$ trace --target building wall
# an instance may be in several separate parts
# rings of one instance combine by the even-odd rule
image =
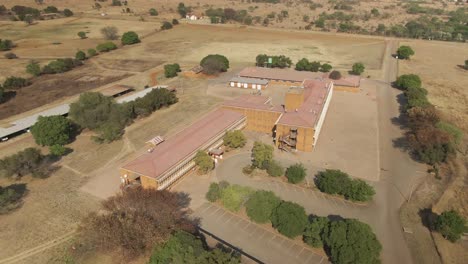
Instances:
[[[149,177],[145,176],[141,176],[140,178],[141,186],[146,189],[150,188],[157,189],[158,189],[158,184],[156,179]]]
[[[258,84],[245,83],[233,82],[229,82],[228,86],[234,88],[251,89],[260,90],[264,90],[267,88],[267,84],[263,85],[265,84],[260,85]]]
[[[345,86],[341,86],[335,85],[334,88],[334,90],[339,91],[351,92],[356,93],[360,91],[360,88],[359,87]]]
[[[281,85],[294,86],[300,86],[302,85],[302,81],[298,82],[294,81],[290,81],[274,80],[269,80],[269,84]]]
[[[330,85],[330,89],[327,95],[324,105],[320,114],[320,116],[316,124],[315,125],[314,143],[314,147],[316,144],[321,131],[322,126],[325,120],[326,114],[327,114],[330,102],[333,95],[334,90],[334,86],[332,82]]]
[[[300,151],[309,152],[313,151],[314,141],[314,135],[315,131],[313,128],[301,127],[295,127],[283,124],[277,124],[276,127],[276,145],[279,146],[279,138],[282,136],[289,134],[291,129],[297,129],[297,140],[296,149]]]
[[[229,106],[223,106],[224,109],[226,109],[244,114],[247,118],[247,124],[245,128],[246,130],[267,133],[271,134],[274,126],[281,114],[282,113],[263,110],[253,109],[241,108]]]

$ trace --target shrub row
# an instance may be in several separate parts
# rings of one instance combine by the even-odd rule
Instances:
[[[52,164],[54,160],[53,156],[43,155],[41,151],[35,148],[26,148],[26,149],[10,156],[8,156],[0,160],[0,175],[4,177],[11,177],[20,178],[26,175],[30,174],[34,177],[39,178],[43,178],[49,175],[49,174],[53,169]]]
[[[330,64],[326,63],[322,64],[318,61],[315,61],[309,62],[309,60],[305,58],[303,58],[297,62],[295,66],[295,70],[301,71],[305,71],[318,72],[318,71],[325,72],[329,72],[332,68],[332,66]]]
[[[175,63],[173,64],[168,64],[164,65],[164,73],[166,78],[172,78],[177,76],[179,71],[180,73],[181,71],[181,69],[179,64]]]
[[[343,196],[347,199],[354,201],[367,201],[371,200],[375,192],[373,187],[368,184],[364,181],[359,179],[351,179],[348,174],[339,170],[330,170],[326,170],[318,173],[316,180],[316,185],[320,191],[330,194],[338,194]]]
[[[290,58],[283,55],[276,56],[272,56],[264,54],[258,54],[256,58],[256,66],[262,67],[281,68],[290,68],[292,64],[292,62]],[[271,59],[271,63],[269,63],[269,59]]]

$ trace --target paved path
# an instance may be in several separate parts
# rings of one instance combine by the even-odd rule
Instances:
[[[263,262],[271,264],[282,264],[286,263],[291,264],[313,264],[328,263],[327,257],[315,252],[310,248],[299,242],[289,239],[260,225],[254,223],[228,211],[221,207],[207,202],[196,211],[195,216],[201,217],[201,226],[205,229],[229,243],[238,247],[243,251],[253,256]]]

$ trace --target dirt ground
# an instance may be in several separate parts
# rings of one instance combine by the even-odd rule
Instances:
[[[440,263],[440,259],[445,263],[464,263],[468,257],[468,241],[460,241],[456,243],[451,243],[444,239],[437,233],[429,231],[421,222],[421,217],[418,212],[429,207],[436,213],[440,213],[446,210],[454,209],[461,213],[464,217],[468,217],[467,204],[467,169],[468,165],[466,153],[467,146],[466,135],[468,131],[468,83],[467,72],[458,66],[464,64],[464,59],[460,54],[467,54],[468,44],[420,41],[415,40],[400,43],[412,46],[416,53],[409,61],[399,61],[399,74],[406,74],[413,73],[421,76],[423,87],[427,89],[430,102],[434,104],[445,120],[453,123],[465,132],[465,140],[458,148],[457,159],[441,169],[442,180],[438,180],[433,177],[428,178],[417,190],[413,200],[402,208],[402,222],[413,229],[414,234],[407,236],[407,240],[413,252],[413,256],[421,263]],[[438,256],[434,248],[434,242],[437,246]]]

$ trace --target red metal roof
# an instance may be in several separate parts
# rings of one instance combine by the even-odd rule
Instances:
[[[211,112],[182,131],[171,137],[157,146],[151,153],[146,153],[131,161],[122,167],[122,168],[139,174],[158,179],[163,173],[170,169],[184,159],[200,149],[207,142],[221,133],[235,123],[246,117],[238,112],[220,109]]]

